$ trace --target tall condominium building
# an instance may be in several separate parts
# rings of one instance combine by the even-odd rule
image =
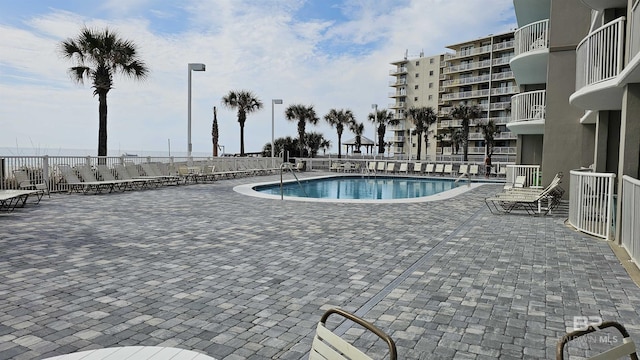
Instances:
[[[406,118],[406,110],[415,107],[432,107],[435,111],[438,105],[439,83],[442,78],[441,71],[441,66],[446,55],[442,54],[426,57],[420,53],[420,57],[409,59],[407,55],[402,59],[391,63],[395,68],[388,73],[396,78],[389,85],[395,89],[388,96],[395,100],[387,107],[394,113],[394,118],[398,120],[398,125],[386,127],[390,136],[385,140],[388,144],[392,153],[401,158],[425,159],[428,157],[435,158],[436,144],[431,141],[425,147],[424,140],[421,149],[421,154],[417,154],[417,136],[411,133],[412,125],[411,120]]]
[[[416,136],[409,136],[412,123],[405,115],[407,108],[424,106],[431,107],[438,113],[438,122],[433,127],[428,147],[422,146],[421,159],[436,161],[462,160],[462,148],[453,140],[461,129],[461,121],[451,118],[450,111],[459,104],[477,105],[483,112],[481,117],[471,122],[469,138],[469,161],[482,162],[486,153],[484,137],[478,125],[486,123],[491,120],[498,125],[499,132],[495,137],[493,160],[501,162],[516,162],[516,136],[505,127],[510,119],[511,96],[519,93],[509,63],[514,51],[513,32],[489,36],[448,46],[454,52],[427,57],[421,56],[415,59],[405,59],[390,63],[397,67],[389,73],[397,78],[390,84],[398,89],[389,96],[397,100],[390,107],[401,122],[394,130],[392,139],[394,154],[404,158],[410,155],[416,159],[415,146],[418,140]],[[417,91],[426,86],[425,93],[409,95],[409,91]],[[412,149],[409,153],[406,148]]]

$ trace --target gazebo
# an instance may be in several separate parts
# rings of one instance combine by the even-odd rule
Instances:
[[[361,146],[364,146],[366,149],[366,153],[369,154],[370,152],[373,153],[375,145],[374,141],[364,136],[361,136]],[[358,149],[356,149],[356,138],[353,138],[342,142],[342,145],[346,146],[346,150],[347,154],[349,153],[349,149],[351,148],[351,152],[355,154]]]

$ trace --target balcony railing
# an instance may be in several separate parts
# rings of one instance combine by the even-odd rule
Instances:
[[[398,102],[390,104],[388,106],[389,109],[396,108],[404,108],[405,104],[405,102]]]
[[[613,203],[615,174],[601,173],[594,173],[587,170],[571,170],[570,175],[569,218],[569,223],[578,230],[605,239],[609,239],[613,223]]]
[[[471,77],[461,78],[445,81],[441,84],[446,87],[449,86],[457,86],[466,84],[470,84],[482,82],[487,82],[491,79],[489,75],[482,75],[480,76],[475,76]]]
[[[442,71],[446,74],[447,73],[465,71],[481,68],[488,67],[492,66],[491,65],[491,60],[485,60],[477,62],[467,63],[445,67]]]
[[[577,65],[576,74],[576,91],[586,86],[614,78],[623,70],[624,36],[625,17],[620,17],[591,32],[588,36],[579,43],[576,49],[576,61]]]
[[[389,71],[389,75],[394,75],[408,72],[406,67],[400,67]]]
[[[509,56],[506,56],[495,59],[492,60],[492,65],[500,65],[509,64],[510,61],[513,57],[513,55]]]
[[[395,86],[406,85],[407,82],[406,79],[398,79],[389,82],[389,86]]]
[[[621,238],[622,244],[632,258],[636,265],[640,265],[640,181],[627,175],[623,175],[622,195],[621,196],[622,205],[621,222]]]
[[[514,41],[512,40],[513,41],[509,41],[498,43],[493,45],[493,49],[494,51],[499,50],[506,49],[514,47]]]
[[[496,73],[491,75],[492,80],[499,80],[510,79],[514,78],[513,72],[511,71],[505,71],[507,72]]]
[[[453,100],[469,98],[478,97],[485,97],[489,95],[490,91],[489,89],[484,89],[486,90],[467,91],[463,92],[456,92],[448,94],[444,94],[441,98],[444,100]]]
[[[536,120],[545,120],[546,96],[546,89],[518,94],[513,96],[511,102],[511,121],[516,122]]]
[[[462,121],[460,120],[441,120],[438,124],[438,128],[442,129],[445,128],[453,127],[457,127],[461,126]]]
[[[487,53],[491,51],[491,47],[492,46],[488,45],[487,46],[483,46],[478,48],[465,49],[463,50],[457,51],[453,57],[456,58],[470,56],[483,53]]]
[[[406,96],[407,94],[407,92],[405,91],[399,91],[395,92],[392,92],[388,93],[388,97],[392,98],[393,97]]]
[[[515,39],[514,42],[515,56],[531,51],[539,50],[548,48],[548,31],[549,19],[539,21],[529,24],[515,31],[514,35]]]
[[[636,1],[633,6],[631,14],[630,39],[630,46],[628,60],[631,61],[640,51],[640,1]]]
[[[514,94],[519,92],[519,87],[517,86],[509,86],[505,87],[491,88],[491,95],[503,95]]]

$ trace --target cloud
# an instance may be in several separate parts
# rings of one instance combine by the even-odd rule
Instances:
[[[200,62],[207,64],[206,72],[192,72],[192,141],[195,152],[209,152],[211,147],[212,106],[217,106],[221,142],[228,152],[239,152],[239,129],[234,111],[222,108],[220,100],[231,89],[250,89],[266,104],[262,111],[249,115],[245,129],[246,151],[259,151],[271,138],[271,98],[282,98],[285,105],[275,105],[276,136],[296,136],[296,124],[285,122],[283,114],[286,106],[296,103],[314,105],[320,117],[333,108],[351,108],[359,121],[364,122],[373,102],[385,107],[392,100],[387,98],[390,62],[401,58],[407,48],[413,55],[423,50],[428,55],[444,52],[444,46],[506,30],[515,24],[510,0],[483,0],[345,1],[340,8],[344,16],[338,20],[296,18],[295,14],[305,4],[301,1],[264,2],[259,1],[225,0],[210,2],[185,1],[181,8],[162,6],[150,1],[129,2],[112,0],[105,5],[115,15],[96,18],[68,10],[50,10],[44,15],[33,16],[22,27],[0,25],[3,36],[0,41],[0,146],[9,146],[17,141],[25,146],[32,142],[54,147],[97,149],[97,102],[88,83],[83,87],[72,83],[66,72],[70,64],[56,54],[56,46],[63,39],[75,36],[82,25],[94,27],[108,26],[138,45],[141,56],[151,70],[149,79],[141,83],[121,78],[115,78],[115,87],[109,94],[109,150],[164,150],[170,138],[172,150],[186,152],[187,104],[187,63]],[[186,22],[175,32],[157,31],[161,20],[179,18]],[[310,131],[320,131],[335,144],[337,140],[336,132],[324,123]],[[373,126],[365,123],[365,136],[373,136]]]

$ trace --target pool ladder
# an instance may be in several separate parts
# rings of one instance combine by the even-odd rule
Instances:
[[[288,169],[293,175],[301,189],[306,197],[308,197],[308,195],[296,175],[294,170],[289,162],[285,162],[280,165],[280,188],[281,200],[283,200],[283,175],[284,169]]]

